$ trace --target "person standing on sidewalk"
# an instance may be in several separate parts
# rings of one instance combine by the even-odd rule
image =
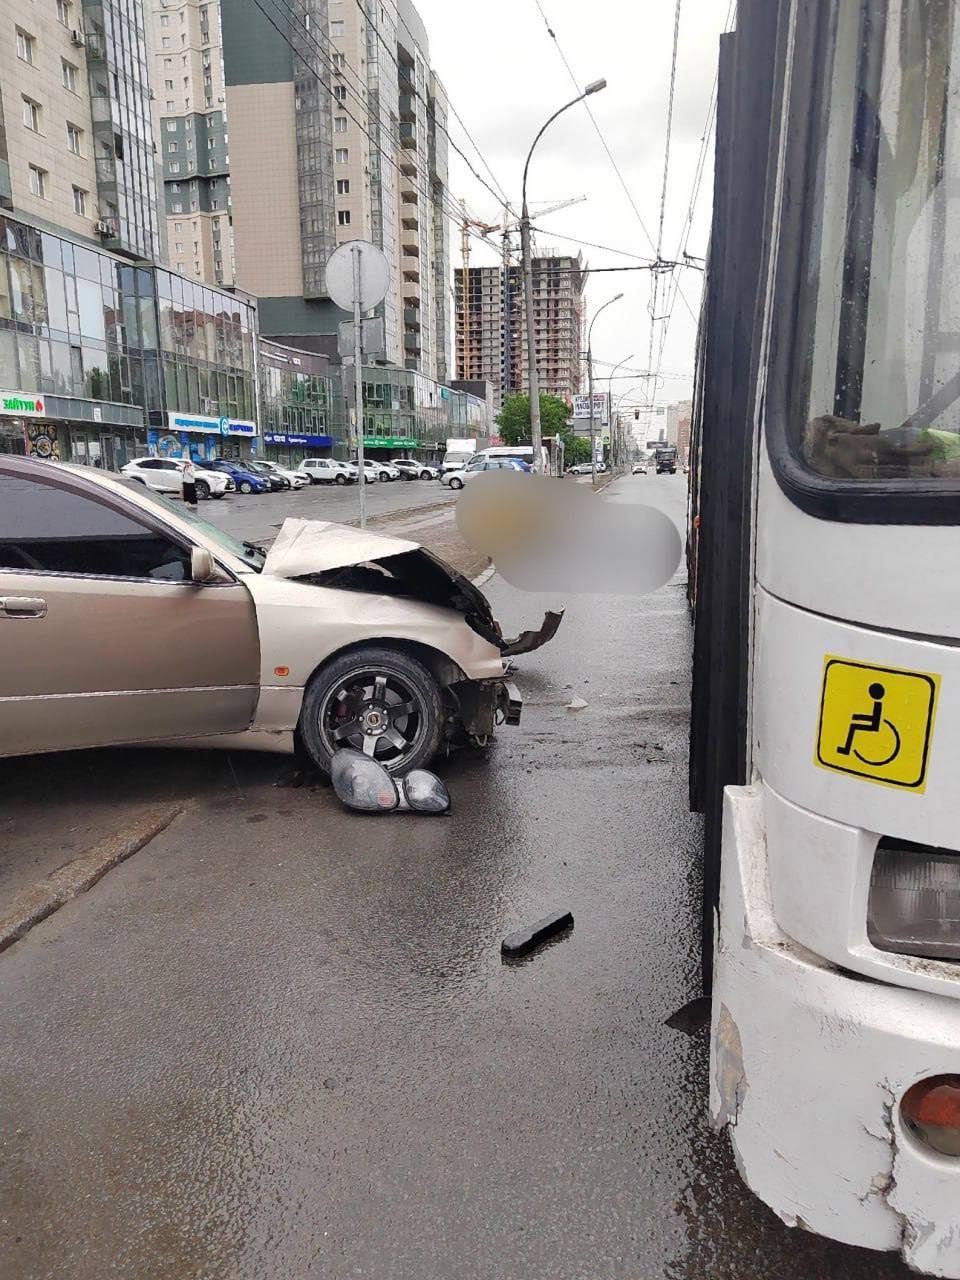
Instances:
[[[197,510],[196,468],[192,456],[187,453],[182,471],[182,494],[185,505],[192,510]]]

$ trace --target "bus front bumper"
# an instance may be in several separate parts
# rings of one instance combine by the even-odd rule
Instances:
[[[910,1085],[929,1076],[957,1072],[960,1055],[960,1000],[893,986],[854,976],[807,952],[778,929],[770,902],[762,808],[757,788],[728,788],[725,794],[720,929],[717,942],[711,1042],[711,1113],[715,1125],[728,1131],[741,1174],[749,1187],[787,1223],[852,1245],[901,1252],[909,1267],[933,1275],[960,1279],[960,1159],[934,1154],[903,1128],[899,1102]]]

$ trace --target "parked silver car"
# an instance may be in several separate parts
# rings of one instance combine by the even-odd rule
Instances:
[[[486,742],[499,718],[516,724],[521,702],[507,675],[507,658],[536,648],[554,635],[561,617],[548,614],[541,629],[505,642],[485,597],[464,577],[415,543],[327,522],[287,519],[269,551],[235,540],[180,506],[145,488],[92,469],[0,455],[0,757],[116,744],[154,742],[292,752],[298,739],[314,764],[325,770],[338,747],[355,747],[393,771],[408,771],[460,742]]]
[[[402,479],[407,480],[436,480],[440,474],[438,468],[414,459],[392,459],[392,466],[399,471]]]

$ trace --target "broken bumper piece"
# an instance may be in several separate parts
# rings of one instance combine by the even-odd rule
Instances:
[[[503,642],[501,652],[503,657],[511,657],[532,652],[549,642],[556,634],[564,615],[562,611],[546,611],[542,625],[538,630],[528,630],[523,632],[513,640]]]
[[[722,893],[714,991],[711,1048],[711,1112],[715,1126],[727,1129],[741,1173],[751,1190],[787,1223],[855,1246],[901,1252],[908,1266],[920,1273],[960,1278],[960,1159],[933,1157],[903,1128],[900,1100],[914,1082],[939,1073],[955,1072],[960,1034],[960,999],[855,978],[797,945],[777,928],[769,893],[762,797],[757,787],[728,788],[724,800]]]

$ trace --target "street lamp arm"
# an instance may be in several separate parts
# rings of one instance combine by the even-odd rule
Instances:
[[[529,166],[535,149],[541,138],[552,123],[564,112],[584,99],[586,95],[582,94],[567,103],[551,115],[538,132],[529,150],[523,170],[522,193],[523,209],[527,208],[527,182]]]

